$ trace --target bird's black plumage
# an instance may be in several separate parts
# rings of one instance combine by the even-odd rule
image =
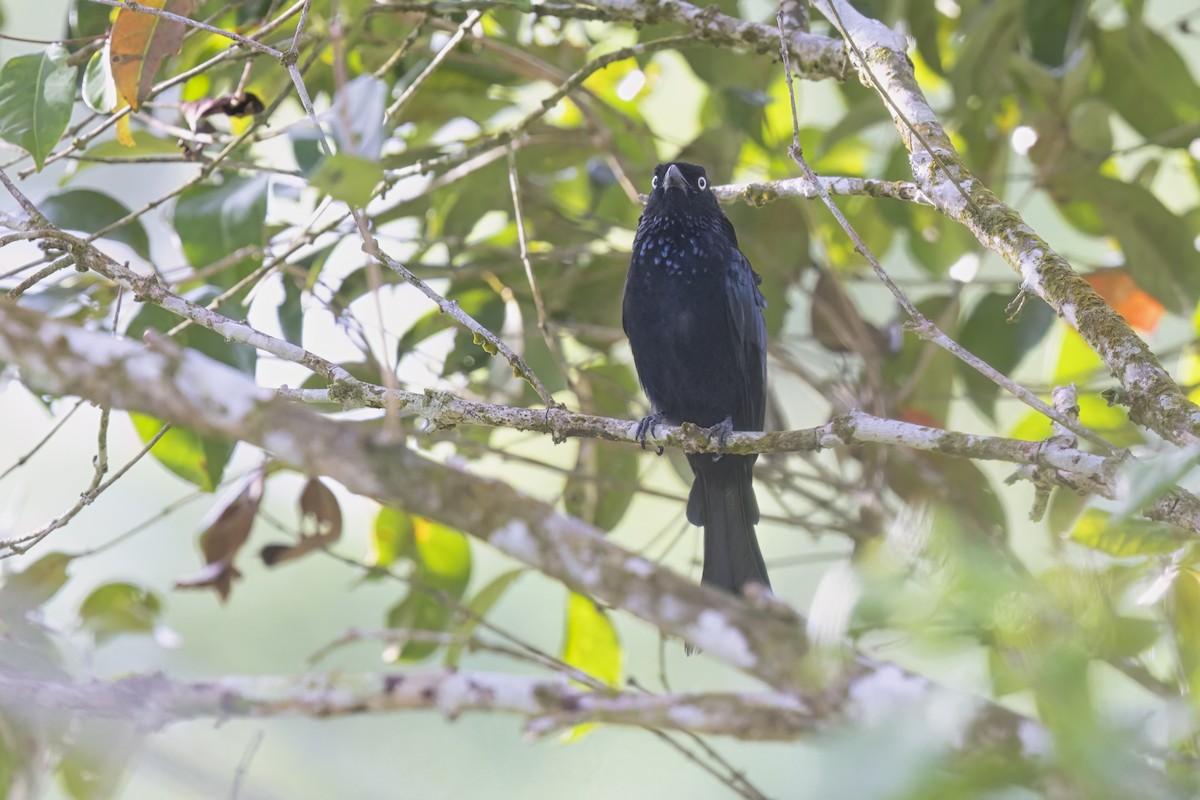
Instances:
[[[750,264],[738,247],[735,230],[720,208],[702,167],[677,161],[656,167],[651,191],[637,228],[623,302],[623,325],[631,347],[638,376],[657,417],[676,425],[688,421],[708,428],[729,421],[733,430],[763,430],[765,409],[766,331],[762,310],[765,302]],[[687,505],[688,520],[704,527],[703,581],[739,594],[748,582],[770,586],[754,529],[760,515],[752,484],[752,468],[757,456],[688,455],[695,477]]]

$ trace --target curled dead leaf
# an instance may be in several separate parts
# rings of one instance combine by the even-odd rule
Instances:
[[[248,538],[261,503],[264,485],[264,472],[258,469],[252,476],[240,493],[222,509],[216,519],[200,536],[200,545],[207,566],[195,575],[177,580],[175,586],[179,589],[193,589],[214,588],[223,602],[228,598],[233,580],[242,577],[234,565],[234,559]]]
[[[266,566],[272,566],[301,557],[336,542],[341,536],[343,524],[342,512],[335,495],[323,482],[315,477],[307,482],[300,496],[300,505],[304,530],[299,540],[293,544],[271,544],[261,549],[260,556]]]

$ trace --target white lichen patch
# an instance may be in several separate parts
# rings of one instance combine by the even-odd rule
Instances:
[[[1030,757],[1042,757],[1050,755],[1053,747],[1053,742],[1050,735],[1043,726],[1031,720],[1023,720],[1019,725],[1017,730],[1023,756]]]
[[[434,690],[435,694],[434,701],[437,708],[449,717],[454,717],[464,708],[472,705],[474,691],[466,674],[457,672],[441,682]]]
[[[729,623],[722,613],[712,608],[702,612],[695,623],[687,626],[684,630],[684,636],[701,650],[738,667],[747,668],[754,666],[756,660],[743,633]]]
[[[515,519],[493,533],[489,539],[492,545],[525,563],[536,566],[541,562],[537,541],[524,521]]]
[[[944,210],[956,219],[961,219],[968,206],[968,200],[974,182],[971,178],[958,182],[945,178],[945,174],[929,159],[930,169],[936,169],[939,179],[929,181],[929,185],[925,189],[927,194],[936,207]]]
[[[138,386],[151,386],[162,380],[166,367],[166,356],[139,347],[139,352],[134,352],[123,360],[123,366],[126,374],[132,383]]]
[[[856,681],[849,689],[849,702],[846,712],[848,717],[867,726],[873,726],[889,718],[900,709],[914,706],[929,694],[931,684],[921,677],[909,675],[894,665],[882,665],[872,673]]]
[[[627,572],[638,577],[644,578],[648,578],[653,575],[655,569],[653,564],[644,558],[634,556],[627,559],[625,563],[625,568]]]
[[[230,367],[191,352],[184,354],[175,375],[177,388],[195,404],[213,412],[220,422],[226,424],[237,424],[243,422],[259,403],[270,399],[270,392],[257,386],[244,374]]]
[[[273,430],[264,434],[262,441],[262,448],[281,460],[292,463],[302,463],[304,459],[303,448],[299,447],[296,439],[291,433],[280,430]]]
[[[706,714],[700,709],[691,705],[680,705],[670,707],[667,712],[668,719],[680,728],[695,730],[703,727],[707,719]]]
[[[929,728],[935,738],[955,750],[962,750],[969,745],[967,738],[972,725],[983,705],[983,701],[979,698],[951,690],[938,690],[927,706],[925,717]]]
[[[39,337],[45,346],[52,351],[64,345],[73,354],[94,366],[104,367],[123,362],[132,362],[143,356],[149,357],[138,368],[144,373],[135,379],[150,381],[160,380],[165,361],[161,355],[147,352],[143,345],[124,338],[115,338],[78,328],[53,324],[47,324],[39,330]]]

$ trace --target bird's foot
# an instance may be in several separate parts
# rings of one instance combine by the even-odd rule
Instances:
[[[646,441],[647,435],[653,436],[657,427],[663,420],[662,414],[655,412],[641,419],[635,431],[635,437],[639,442],[644,451],[646,448]],[[656,446],[656,454],[660,456],[663,454],[664,450],[663,446]]]
[[[734,432],[731,415],[729,415],[722,421],[710,427],[708,430],[710,437],[716,436],[717,446],[721,448],[725,446],[729,436]],[[717,453],[712,458],[713,462],[719,461],[722,455],[721,453]]]

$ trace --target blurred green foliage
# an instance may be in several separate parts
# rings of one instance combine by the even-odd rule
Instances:
[[[378,320],[367,321],[373,281],[345,202],[363,208],[374,235],[417,275],[517,349],[558,398],[583,411],[632,419],[645,413],[618,321],[629,244],[655,162],[678,158],[704,163],[715,183],[792,178],[790,113],[780,67],[772,57],[703,41],[605,65],[535,121],[542,98],[574,72],[616,48],[680,33],[676,26],[560,18],[499,3],[433,73],[425,70],[467,13],[454,8],[431,15],[360,1],[342,2],[336,26],[326,3],[314,3],[297,62],[336,154],[326,155],[277,63],[230,52],[229,40],[192,30],[158,77],[191,76],[133,120],[133,148],[100,134],[60,173],[64,189],[38,201],[51,222],[125,248],[135,264],[152,263],[174,291],[240,321],[265,303],[287,340],[321,352],[304,318],[326,312],[359,350],[343,367],[378,384],[383,370],[425,366],[430,386],[502,403],[536,405],[537,396],[454,320],[424,305],[386,324],[386,353],[378,350]],[[819,463],[795,456],[763,457],[758,475],[774,521],[852,540],[858,583],[837,601],[854,607],[841,632],[869,652],[894,639],[904,647],[879,651],[945,678],[964,657],[986,665],[985,694],[1022,697],[1022,709],[1045,724],[1051,740],[1005,758],[951,753],[922,733],[937,708],[816,738],[826,769],[815,781],[824,797],[1172,797],[1195,791],[1200,684],[1200,559],[1191,533],[1137,518],[1142,507],[1190,476],[1193,457],[1125,477],[1142,488],[1137,507],[1119,509],[1057,488],[1043,526],[996,491],[996,471],[943,455],[864,446]],[[1146,16],[1159,4],[1125,0],[864,0],[855,5],[908,32],[915,70],[970,169],[996,192],[1070,229],[1068,255],[1105,298],[1156,344],[1190,390],[1200,381],[1192,318],[1200,300],[1200,105],[1195,38],[1184,15],[1167,27]],[[769,425],[796,428],[848,407],[928,425],[976,428],[1033,440],[1049,436],[1049,425],[943,352],[897,330],[895,310],[873,292],[869,267],[829,216],[805,200],[726,209],[767,296],[775,389]],[[851,196],[838,202],[876,256],[902,279],[926,315],[979,356],[1046,395],[1054,384],[1078,383],[1082,422],[1120,446],[1143,445],[1145,436],[1098,393],[1114,384],[1093,352],[1035,299],[1019,304],[1017,279],[983,253],[971,234],[926,206]],[[472,588],[472,546],[460,532],[387,507],[375,517],[368,579],[399,575],[408,585],[378,619],[413,636],[388,652],[397,661],[470,659],[465,642],[523,572],[515,569]],[[911,177],[884,105],[874,92],[851,82],[801,86],[802,144],[819,173],[900,180]],[[26,770],[18,743],[46,741],[65,791],[77,798],[111,796],[137,739],[132,731],[88,727],[68,734],[10,711],[0,719],[0,796]],[[0,67],[0,137],[42,162],[69,146],[68,120],[87,113],[82,98],[62,92],[67,56],[52,48]],[[51,552],[7,575],[0,593],[3,669],[44,675],[67,669],[36,615],[66,582],[73,555]],[[564,509],[605,530],[630,525],[644,459],[633,448],[581,441],[559,497]],[[570,593],[560,658],[611,686],[622,680],[623,651],[609,611]],[[79,606],[78,624],[98,642],[152,632],[166,599],[130,582],[101,585]],[[69,273],[30,289],[21,302],[82,323],[112,325],[119,294],[91,273]],[[220,487],[234,447],[176,426],[151,451],[163,466],[206,492]],[[269,111],[256,120],[220,118],[182,154],[172,139],[187,127],[178,105],[247,91],[261,98]],[[141,209],[125,199],[138,160],[207,163],[193,183]],[[172,339],[252,375],[261,367],[254,351],[193,325]],[[91,56],[110,21],[110,9],[80,0],[64,24],[73,56]],[[205,3],[193,15],[242,34],[255,31],[275,2]],[[512,444],[500,433],[478,427],[434,436],[465,458],[496,457]],[[180,320],[148,302],[116,317],[127,336],[166,335]],[[514,149],[530,269],[543,305],[542,321],[521,259],[507,158]],[[147,220],[170,229],[170,252],[150,245]],[[294,18],[267,37],[273,47],[289,46]],[[162,422],[139,416],[132,424],[147,441]],[[383,110],[414,87],[391,128]],[[771,9],[745,2],[741,11],[772,21]],[[385,295],[402,282],[384,272]],[[1137,722],[1114,715],[1133,706]]]

